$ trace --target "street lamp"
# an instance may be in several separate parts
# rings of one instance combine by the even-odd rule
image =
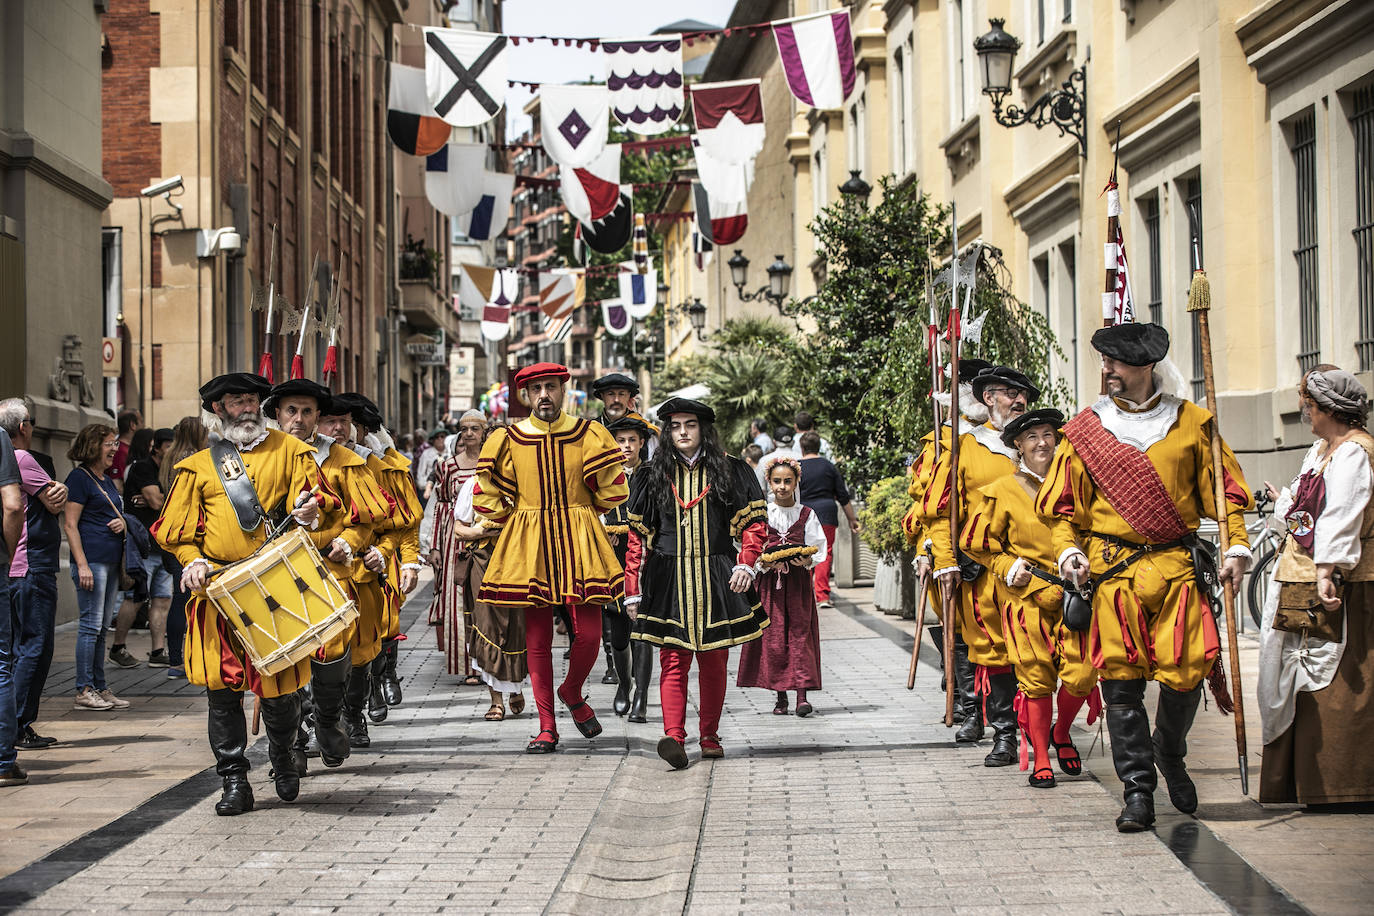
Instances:
[[[707,311],[707,306],[701,302],[698,297],[694,297],[690,304],[685,302],[679,305],[678,309],[687,315],[698,340],[705,341],[709,339],[711,335],[705,332],[705,326]]]
[[[726,264],[730,269],[733,284],[741,301],[755,301],[765,299],[777,308],[780,314],[786,314],[783,304],[787,298],[790,287],[790,279],[793,269],[784,259],[782,254],[775,254],[775,260],[766,270],[768,277],[768,284],[751,293],[745,293],[744,288],[747,284],[747,273],[750,260],[738,248]]]
[[[661,282],[657,285],[656,294],[656,304],[660,307],[666,307],[669,291],[669,286],[665,283]]]
[[[850,178],[837,188],[846,199],[865,202],[870,195],[872,188],[870,184],[862,179],[860,175],[860,170],[850,170]]]
[[[1020,41],[1003,29],[1005,19],[991,18],[991,30],[974,40],[974,49],[979,59],[983,93],[992,99],[994,120],[1008,128],[1030,123],[1038,129],[1051,124],[1057,128],[1059,136],[1072,135],[1078,140],[1081,156],[1087,156],[1086,125],[1086,66],[1070,71],[1068,78],[1057,88],[1048,90],[1024,110],[1013,104],[1003,109],[1001,104],[1011,89],[1014,57],[1021,46]]]

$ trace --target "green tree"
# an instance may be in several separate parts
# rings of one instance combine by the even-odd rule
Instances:
[[[818,407],[827,434],[851,484],[863,490],[899,471],[933,423],[930,405],[931,375],[928,356],[929,305],[926,290],[928,263],[938,268],[950,245],[948,208],[934,203],[913,179],[899,182],[888,175],[880,180],[876,206],[846,198],[828,207],[811,225],[824,260],[825,280],[816,296],[792,306],[815,322],[816,331],[806,339],[808,401]],[[1046,384],[1051,354],[1062,354],[1044,316],[1017,300],[1009,290],[1010,276],[997,251],[988,248],[980,262],[972,314],[987,313],[980,344],[962,353],[1021,368],[1047,392],[1042,402],[1068,406],[1071,399],[1065,383]],[[943,327],[949,308],[948,289],[936,304],[937,322]]]

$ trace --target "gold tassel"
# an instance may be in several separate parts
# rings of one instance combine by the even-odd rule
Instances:
[[[1188,312],[1209,310],[1211,305],[1210,286],[1204,270],[1198,269],[1194,271],[1190,286],[1187,308]]]

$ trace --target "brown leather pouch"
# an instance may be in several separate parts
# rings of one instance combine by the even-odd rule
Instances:
[[[1272,623],[1273,629],[1301,634],[1306,638],[1339,643],[1343,638],[1344,606],[1328,611],[1319,601],[1316,582],[1280,582],[1279,600]]]

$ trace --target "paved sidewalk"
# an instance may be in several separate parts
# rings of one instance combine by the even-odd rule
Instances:
[[[501,723],[485,723],[486,689],[456,687],[414,602],[407,607],[410,639],[400,645],[405,703],[372,731],[374,744],[337,770],[313,769],[296,804],[277,801],[258,745],[252,778],[260,809],[233,820],[213,816],[217,788],[203,743],[203,701],[148,678],[152,696],[143,704],[148,725],[129,729],[130,714],[109,722],[108,750],[40,769],[31,787],[3,792],[4,814],[52,805],[43,782],[66,774],[67,790],[101,779],[110,810],[123,804],[126,815],[83,816],[69,831],[75,842],[0,881],[0,909],[23,899],[31,912],[138,910],[326,911],[618,913],[622,912],[931,911],[1083,913],[1366,912],[1374,881],[1367,868],[1374,823],[1357,815],[1311,816],[1294,809],[1262,809],[1234,789],[1230,720],[1200,713],[1189,761],[1200,778],[1201,820],[1170,815],[1155,834],[1120,836],[1111,823],[1119,806],[1109,760],[1094,755],[1088,767],[1100,777],[1062,778],[1054,791],[1031,790],[1015,767],[993,771],[980,765],[985,749],[955,749],[941,720],[943,701],[932,651],[925,652],[915,692],[904,689],[911,625],[867,610],[868,590],[840,590],[840,608],[822,616],[825,689],[814,694],[815,717],[773,716],[770,692],[730,688],[722,731],[727,757],[714,763],[697,760],[694,719],[689,719],[693,767],[673,773],[653,753],[662,726],[654,690],[647,725],[631,725],[613,715],[599,661],[588,689],[607,731],[595,740],[582,739],[561,710],[562,745],[554,757],[528,757],[522,748],[536,727],[532,710]],[[27,860],[40,835],[24,821],[0,839],[0,874]],[[173,761],[191,779],[159,794],[142,756],[161,744],[160,786],[175,781]],[[65,738],[79,724],[57,719],[48,730]],[[163,704],[185,704],[167,721],[156,717]],[[1252,741],[1252,791],[1260,762]],[[1080,729],[1078,744],[1086,752],[1093,735]],[[43,814],[65,829],[67,814]]]

